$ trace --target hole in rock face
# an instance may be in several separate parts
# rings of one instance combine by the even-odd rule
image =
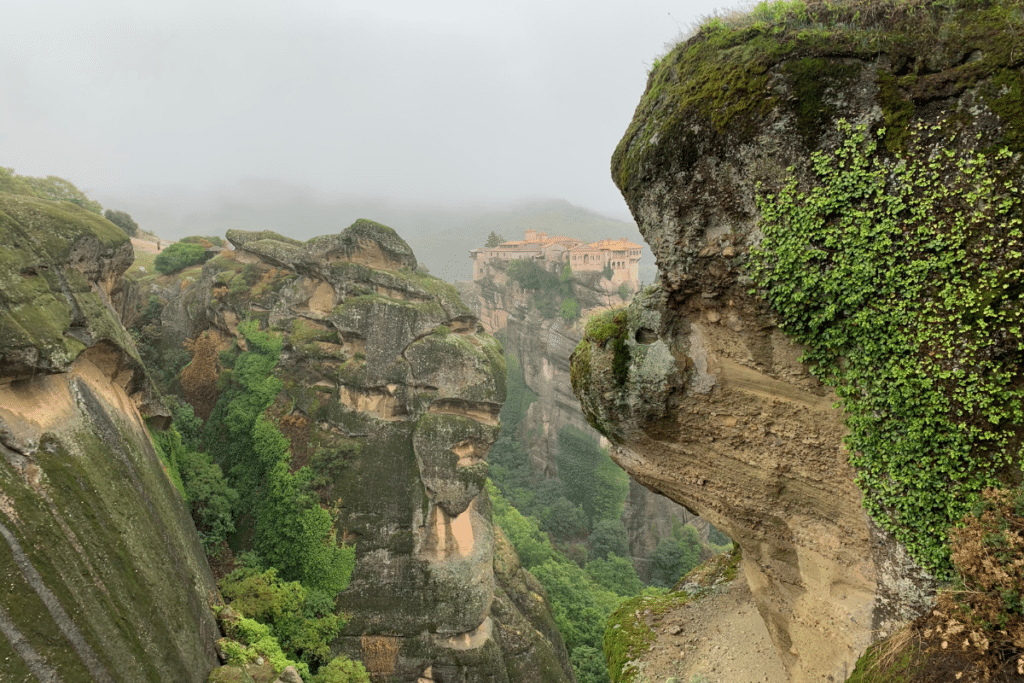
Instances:
[[[430,405],[428,412],[462,416],[487,425],[497,425],[501,405],[487,402],[476,402],[453,398],[434,400]]]
[[[649,328],[641,327],[635,332],[635,340],[637,343],[646,345],[653,343],[659,339],[659,335]]]

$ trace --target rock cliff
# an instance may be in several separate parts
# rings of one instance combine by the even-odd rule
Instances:
[[[246,318],[283,337],[285,347],[275,373],[285,387],[266,414],[289,439],[293,468],[309,465],[322,504],[336,511],[339,538],[356,547],[356,563],[350,586],[339,596],[339,607],[350,618],[334,649],[363,661],[376,680],[415,681],[573,681],[573,676],[542,589],[519,569],[513,552],[492,527],[486,490],[487,452],[497,436],[499,411],[505,395],[505,366],[500,346],[482,328],[451,286],[416,271],[417,261],[407,244],[390,228],[362,219],[340,233],[300,242],[272,233],[227,232],[233,247],[205,265],[200,280],[184,288],[165,308],[163,340],[195,336],[203,328],[224,349],[246,342],[237,325]]]
[[[1019,461],[993,454],[915,459],[907,470],[873,460],[871,448],[845,450],[845,436],[873,444],[884,419],[906,409],[899,399],[859,414],[852,432],[832,386],[844,387],[845,405],[889,391],[886,361],[852,379],[848,372],[865,348],[907,335],[918,311],[943,308],[962,331],[986,320],[995,330],[957,341],[910,345],[889,357],[935,359],[934,373],[910,372],[905,394],[929,403],[940,391],[920,388],[934,380],[956,397],[958,370],[995,359],[1010,383],[1019,381],[1018,332],[1004,322],[1016,316],[1017,294],[997,295],[1019,270],[1014,243],[1021,213],[1013,194],[1020,185],[1024,53],[1017,48],[1024,25],[1018,2],[921,2],[899,5],[792,3],[761,6],[750,14],[712,19],[656,64],[634,118],[612,159],[612,173],[658,263],[660,278],[623,312],[592,321],[572,360],[573,386],[592,424],[615,443],[614,458],[641,483],[691,508],[743,546],[743,572],[793,681],[844,680],[866,645],[925,610],[933,581],[920,563],[942,572],[942,524],[922,528],[913,521],[937,509],[963,511],[981,481],[1020,481]],[[785,332],[803,331],[815,285],[806,275],[846,273],[823,298],[822,314],[797,347]],[[1020,418],[986,418],[1009,442],[1019,438]],[[973,268],[966,304],[949,304],[960,273]],[[1001,218],[960,222],[973,208],[999,207]],[[849,188],[874,178],[878,191],[843,194],[842,179],[852,179]],[[916,339],[931,339],[944,323],[927,321],[915,330]],[[963,260],[931,271],[940,256],[963,248]],[[955,471],[930,495],[925,484],[948,467]],[[960,246],[938,247],[952,233],[973,235]],[[874,518],[865,512],[859,480],[867,485]],[[900,477],[920,482],[920,494],[900,488]],[[777,245],[810,234],[791,254]],[[856,325],[890,330],[856,338]],[[963,430],[979,416],[961,405]],[[892,443],[907,439],[906,429],[889,427]],[[910,264],[924,264],[918,274],[895,280]],[[892,266],[874,265],[893,255],[908,257]],[[851,256],[864,243],[878,257]],[[800,361],[807,348],[817,360],[812,368]],[[904,196],[906,204],[883,204],[882,197]],[[921,214],[909,209],[942,195]],[[919,248],[912,235],[926,235],[932,245]],[[840,352],[822,348],[826,333]],[[779,279],[791,257],[791,280]],[[1000,188],[978,200],[979,187]],[[893,485],[872,484],[878,472]],[[975,295],[986,301],[974,315]],[[935,494],[935,507],[920,500]]]
[[[115,225],[75,205],[0,193],[0,374],[0,569],[6,593],[0,607],[0,656],[3,680],[204,681],[215,660],[213,644],[218,632],[210,606],[217,588],[184,502],[168,478],[154,450],[145,421],[167,421],[130,337],[112,307],[122,293],[122,274],[134,259],[128,237]]]

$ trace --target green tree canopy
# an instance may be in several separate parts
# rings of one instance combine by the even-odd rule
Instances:
[[[605,519],[616,519],[620,517],[628,491],[628,477],[624,471],[612,462],[606,450],[601,448],[596,441],[580,429],[570,425],[560,430],[558,438],[558,448],[555,459],[559,469],[559,476],[565,485],[566,494],[570,501],[580,505],[592,523]]]
[[[505,238],[501,235],[493,231],[492,230],[488,236],[485,247],[490,248],[496,247],[505,242]]]
[[[591,558],[606,559],[610,553],[623,557],[629,557],[628,536],[627,531],[620,518],[600,520],[594,523],[590,536],[591,550]]]
[[[155,259],[154,264],[155,269],[162,274],[167,275],[177,272],[187,267],[201,263],[206,260],[206,250],[202,245],[179,242],[172,244],[158,254]]]
[[[643,585],[638,576],[632,563],[629,559],[617,556],[613,553],[608,555],[607,559],[593,559],[585,565],[585,572],[596,584],[621,596],[625,597],[639,594],[643,589]]]
[[[701,548],[699,535],[691,525],[676,525],[671,537],[661,539],[651,558],[651,585],[661,587],[670,588],[683,576],[700,563]]]
[[[115,211],[108,208],[104,213],[104,217],[109,221],[120,227],[130,236],[135,236],[138,232],[139,226],[128,213],[121,211]]]

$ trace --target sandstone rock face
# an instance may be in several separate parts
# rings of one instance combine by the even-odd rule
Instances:
[[[143,418],[159,408],[132,341],[110,304],[122,286],[121,275],[133,259],[129,238],[112,224],[75,206],[0,194],[0,234],[4,247],[0,263],[0,497],[0,570],[7,588],[0,609],[0,653],[4,679],[125,681],[164,680],[203,681],[216,660],[212,643],[218,635],[210,604],[217,590],[185,504],[167,476],[152,446]]]
[[[285,387],[267,414],[290,439],[293,467],[310,466],[323,504],[337,510],[338,538],[356,546],[356,564],[350,585],[339,597],[339,606],[350,618],[335,649],[363,661],[372,675],[398,681],[573,681],[561,637],[550,629],[551,615],[542,592],[505,567],[516,562],[497,550],[486,489],[487,451],[498,435],[498,416],[505,393],[505,366],[500,346],[483,329],[452,287],[415,271],[416,260],[408,246],[388,227],[362,220],[341,233],[300,243],[271,233],[228,232],[236,251],[207,263],[201,281],[187,289],[188,305],[201,308],[205,322],[226,347],[235,341],[239,321],[251,317],[286,340],[276,373]]]
[[[817,34],[794,19],[773,34],[742,18],[710,25],[662,59],[613,159],[612,173],[657,260],[660,278],[619,317],[596,325],[574,354],[573,385],[592,424],[617,444],[613,457],[640,482],[689,507],[738,541],[743,549],[743,572],[793,681],[843,680],[866,645],[926,608],[931,581],[908,557],[905,549],[868,519],[843,445],[844,419],[833,392],[820,385],[800,362],[801,351],[777,328],[773,314],[756,294],[746,270],[751,248],[760,242],[757,192],[774,192],[793,176],[802,184],[811,184],[810,153],[834,150],[839,141],[835,123],[840,117],[874,131],[888,125],[880,140],[889,152],[900,150],[901,135],[916,120],[931,125],[954,118],[949,128],[984,147],[1007,144],[1020,153],[1020,102],[1022,69],[1003,31],[985,29],[1003,4],[947,14],[924,2],[921,16],[853,14],[866,7],[852,2],[824,24],[843,27]]]

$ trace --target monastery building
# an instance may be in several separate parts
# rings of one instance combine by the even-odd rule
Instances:
[[[613,284],[628,283],[634,290],[638,285],[638,266],[641,255],[642,246],[628,241],[624,238],[603,240],[589,244],[577,239],[561,236],[552,236],[527,228],[524,240],[508,241],[494,247],[484,247],[471,250],[470,254],[474,261],[474,280],[480,280],[488,274],[487,264],[494,258],[504,261],[530,259],[540,262],[550,271],[559,265],[568,263],[574,273],[587,272],[603,272],[606,267],[611,269]]]

